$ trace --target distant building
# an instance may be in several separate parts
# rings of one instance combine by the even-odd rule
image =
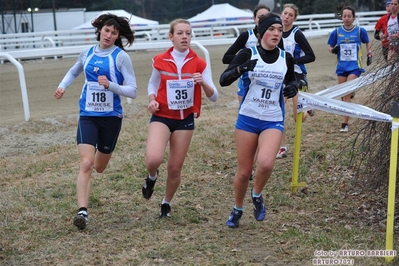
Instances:
[[[89,18],[85,18],[86,12],[85,8],[73,9],[57,9],[53,14],[53,10],[49,9],[43,10],[27,10],[12,12],[14,11],[3,11],[0,15],[0,33],[6,34],[9,33],[38,32],[44,31],[65,30],[69,30],[86,22]]]

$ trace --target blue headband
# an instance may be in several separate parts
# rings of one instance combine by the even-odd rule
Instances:
[[[262,37],[268,28],[272,25],[277,23],[278,24],[282,25],[282,21],[280,17],[276,17],[272,16],[274,17],[269,17],[261,21],[258,26],[258,31],[261,38],[263,38]]]

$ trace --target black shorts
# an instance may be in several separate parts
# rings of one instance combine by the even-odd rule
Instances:
[[[109,117],[85,116],[81,116],[78,123],[77,134],[77,144],[87,144],[92,145],[97,148],[97,150],[105,154],[112,153],[115,148],[122,124],[122,118],[120,118],[115,116]]]
[[[153,122],[159,122],[165,124],[169,129],[172,134],[175,130],[194,130],[194,116],[195,115],[191,114],[189,116],[182,120],[181,120],[166,118],[154,115],[151,116],[150,123]]]

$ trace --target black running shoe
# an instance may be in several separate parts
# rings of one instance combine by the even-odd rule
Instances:
[[[73,224],[80,230],[84,230],[86,228],[88,221],[88,216],[87,212],[84,212],[82,211],[78,213],[74,219]]]
[[[161,205],[161,213],[159,218],[161,219],[166,218],[170,218],[171,216],[171,206],[169,204],[165,203]]]
[[[147,179],[146,177],[145,182],[142,187],[142,193],[144,198],[146,199],[150,199],[154,191],[154,186],[156,182],[156,180],[151,180],[147,175]]]

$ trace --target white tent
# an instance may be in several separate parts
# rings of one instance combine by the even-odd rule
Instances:
[[[207,22],[232,21],[245,20],[249,20],[253,21],[253,13],[239,9],[227,3],[223,4],[217,4],[213,5],[209,8],[193,17],[188,19],[191,23],[202,22]]]
[[[106,10],[100,12],[91,19],[86,22],[83,24],[73,28],[73,29],[77,29],[81,30],[86,29],[92,29],[93,27],[91,23],[91,22],[99,16],[103,14],[109,13],[117,15],[117,16],[126,17],[129,19],[129,23],[131,27],[144,26],[159,25],[158,21],[151,20],[136,16],[123,10]]]

